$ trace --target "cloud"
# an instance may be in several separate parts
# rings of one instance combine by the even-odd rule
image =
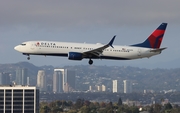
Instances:
[[[128,1],[128,0],[116,0],[112,1],[104,0],[95,1],[97,0],[85,1],[80,0],[72,1],[73,0],[61,1],[57,0],[53,1],[43,0],[45,1],[32,1],[24,0],[26,1],[16,0],[17,1],[11,0],[1,2],[0,7],[0,14],[1,18],[0,21],[1,27],[8,26],[22,26],[39,27],[44,28],[42,27],[58,28],[63,29],[69,27],[89,27],[87,26],[117,27],[124,25],[140,25],[152,23],[167,22],[176,22],[180,23],[180,12],[179,14],[180,6],[179,8],[180,1],[178,0],[168,1],[170,0],[158,0],[160,1],[153,0],[149,1],[139,0]]]

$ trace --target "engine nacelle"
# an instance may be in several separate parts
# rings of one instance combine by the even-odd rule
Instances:
[[[82,60],[83,58],[83,57],[82,53],[74,52],[69,52],[68,57],[69,60]]]

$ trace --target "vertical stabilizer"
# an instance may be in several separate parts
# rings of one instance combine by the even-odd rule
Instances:
[[[141,47],[152,48],[160,48],[161,43],[163,39],[164,34],[167,26],[167,23],[163,23],[148,37],[143,43],[132,45],[133,46]]]

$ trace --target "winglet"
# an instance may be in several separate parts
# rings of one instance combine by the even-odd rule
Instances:
[[[115,35],[108,44],[110,46],[113,48],[114,48],[112,45],[116,36],[117,35]]]

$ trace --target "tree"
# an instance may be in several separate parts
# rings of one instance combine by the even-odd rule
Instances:
[[[94,107],[95,105],[98,109],[100,106],[99,102],[94,102]]]
[[[171,104],[170,103],[166,103],[168,104],[165,104],[165,110],[168,110],[173,108]]]
[[[100,108],[98,112],[99,113],[107,113],[106,109],[104,108]]]
[[[122,105],[122,101],[120,97],[118,100],[118,101],[117,105],[120,106]]]
[[[67,102],[68,106],[72,106],[73,104],[73,102],[71,101],[69,101]]]
[[[46,105],[42,107],[41,106],[40,113],[49,113],[50,112],[50,108]]]
[[[85,106],[89,106],[91,102],[90,102],[87,100],[85,100],[84,103]]]
[[[89,107],[85,106],[84,106],[80,108],[81,113],[89,113],[91,110]]]
[[[162,107],[160,104],[154,104],[153,107],[154,105],[154,109],[153,109],[155,113],[159,113],[161,111]]]
[[[52,109],[51,107],[51,112],[54,113],[63,112],[63,109],[59,107],[53,107]]]
[[[106,107],[106,103],[102,102],[100,103],[100,107],[103,107],[101,108]]]
[[[138,108],[133,106],[132,108],[131,106],[131,112],[134,113],[139,113],[139,109]]]
[[[77,110],[70,110],[66,113],[77,113]]]
[[[92,109],[95,109],[99,107],[100,106],[95,106],[95,105],[92,101],[89,106],[91,110]]]
[[[124,110],[124,106],[119,106],[118,109],[118,113],[120,113],[124,112],[125,108]]]
[[[175,109],[171,109],[171,113],[180,113],[180,108],[173,108]]]
[[[84,102],[84,100],[82,99],[77,99],[75,104],[74,105],[75,109],[79,109],[83,106]]]

